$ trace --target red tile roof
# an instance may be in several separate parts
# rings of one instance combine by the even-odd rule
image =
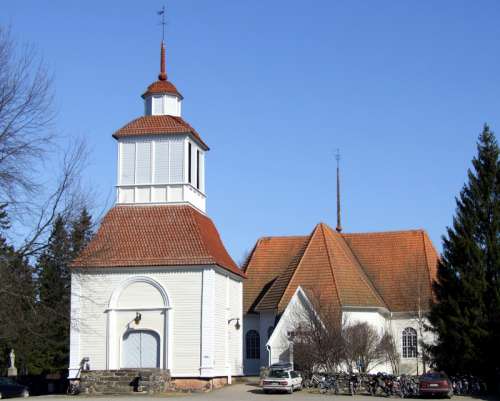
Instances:
[[[245,269],[247,273],[248,285],[245,285],[244,298],[244,310],[251,310],[258,303],[269,287],[270,283],[274,281],[289,264],[305,244],[308,236],[298,236],[296,237],[267,237],[259,239],[247,262]],[[251,268],[248,267],[248,262],[251,262]]]
[[[130,122],[115,132],[112,136],[116,139],[124,137],[133,136],[169,134],[189,134],[206,150],[210,149],[208,147],[193,127],[192,127],[180,117],[168,115],[149,115],[140,117]]]
[[[147,89],[141,96],[144,98],[147,96],[155,94],[161,94],[165,93],[172,94],[178,96],[182,99],[182,95],[178,91],[174,84],[167,80],[161,80],[161,79],[156,81],[149,85]]]
[[[183,205],[169,205],[141,206],[132,205],[128,206],[115,206],[105,216],[98,231],[93,239],[78,258],[73,262],[72,267],[94,268],[99,267],[131,267],[217,265],[242,277],[246,276],[228,254],[211,219],[189,206]]]
[[[314,291],[323,299],[327,298],[334,306],[382,307],[394,312],[406,312],[415,310],[417,299],[422,300],[420,307],[425,310],[432,295],[431,280],[435,279],[438,256],[430,240],[424,231],[403,231],[391,233],[340,234],[324,224],[318,224],[309,237],[280,237],[280,243],[273,243],[273,237],[267,239],[267,244],[258,241],[245,269],[248,279],[244,284],[245,303],[244,307],[246,312],[269,310],[283,311],[298,286]],[[301,238],[300,242],[292,250],[292,238]],[[288,246],[291,252],[283,252]]]
[[[437,265],[439,256],[425,231],[421,230],[371,233],[343,234],[344,238],[358,258],[364,269],[388,306],[390,310],[395,312],[412,311],[419,307],[424,310],[428,309],[430,301],[433,295],[432,288],[432,283],[436,278]]]

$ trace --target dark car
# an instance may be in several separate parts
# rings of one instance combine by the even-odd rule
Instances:
[[[449,398],[451,398],[453,394],[453,390],[452,385],[450,380],[446,374],[442,372],[432,372],[424,374],[420,377],[419,382],[419,394],[422,396],[439,396]]]
[[[0,377],[0,399],[10,397],[17,397],[15,396],[28,397],[29,395],[29,391],[28,387],[21,385],[17,383],[13,380],[9,378],[4,377]]]

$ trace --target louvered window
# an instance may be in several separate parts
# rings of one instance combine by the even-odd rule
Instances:
[[[184,156],[183,158],[184,150],[184,141],[179,138],[174,138],[170,143],[170,183],[180,183],[184,182]]]
[[[155,142],[154,161],[155,159],[154,178],[154,182],[157,184],[164,184],[169,182],[169,159],[170,161],[169,152],[169,144],[168,140],[158,140]]]
[[[120,185],[133,185],[135,182],[135,142],[122,142],[120,145],[121,150],[120,181]]]
[[[136,184],[147,184],[151,183],[151,142],[137,142],[136,149]]]

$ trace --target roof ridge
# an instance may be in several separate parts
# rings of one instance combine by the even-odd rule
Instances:
[[[191,214],[196,225],[197,231],[196,229],[196,234],[198,238],[198,242],[202,245],[203,250],[207,253],[214,262],[217,265],[216,260],[211,251],[203,240],[201,232],[201,227],[199,223],[198,219],[201,215],[196,211],[192,207],[188,206],[189,213]]]
[[[293,279],[303,260],[305,255],[308,250],[312,240],[313,235],[315,230],[313,230],[313,231],[309,236],[308,240],[304,243],[304,249],[299,251],[299,253],[294,257],[290,263],[290,265],[294,262],[297,257],[297,261],[293,270],[293,272],[289,279],[285,288],[282,293],[278,302],[278,309],[285,293]],[[287,269],[286,269],[281,273],[283,274]]]
[[[359,259],[348,243],[342,235],[338,233],[345,247],[349,250],[350,254],[354,258],[355,266],[360,274],[361,277],[365,284],[371,289],[374,294],[385,307],[388,308],[388,304],[374,285],[372,281],[369,277]],[[338,235],[335,233],[330,229],[332,235]]]
[[[334,284],[337,296],[338,301],[341,308],[343,304],[341,299],[340,294],[337,283],[337,281],[334,274],[331,257],[328,245],[326,241],[326,237],[325,232],[323,227],[326,226],[322,223],[321,222],[318,226],[320,227],[323,234],[323,240],[325,247],[326,252],[327,254],[328,262],[330,266],[330,270],[332,275],[332,279]]]
[[[393,230],[381,231],[376,231],[356,232],[348,233],[342,232],[341,234],[342,236],[361,235],[368,235],[387,234],[391,234],[412,233],[418,233],[423,232],[426,230],[422,228],[417,229]]]
[[[282,239],[287,238],[298,238],[307,237],[311,235],[303,234],[305,235],[285,235],[267,236],[262,236],[257,239],[257,241],[259,241],[265,239],[273,239],[278,238]]]

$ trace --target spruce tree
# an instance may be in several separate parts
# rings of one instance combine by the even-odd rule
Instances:
[[[492,380],[500,364],[500,328],[499,324],[500,302],[500,244],[499,240],[500,228],[500,182],[499,149],[494,133],[485,124],[477,145],[477,155],[472,162],[472,168],[468,172],[468,181],[464,186],[456,200],[457,207],[452,226],[447,229],[447,235],[443,237],[443,253],[438,269],[437,281],[434,285],[437,300],[431,307],[430,321],[437,335],[437,342],[432,350],[438,366],[451,374],[460,373],[472,373]]]
[[[49,238],[47,247],[38,260],[38,267],[40,274],[39,283],[40,309],[43,319],[42,332],[46,340],[42,347],[44,352],[46,371],[55,371],[67,368],[69,355],[69,337],[70,283],[69,264],[71,260],[71,250],[69,236],[66,227],[66,221],[59,215],[54,222],[51,234]]]
[[[39,329],[36,305],[36,288],[33,269],[25,258],[12,246],[7,243],[6,236],[6,231],[10,228],[10,224],[5,203],[0,208],[0,369],[4,371],[7,367],[7,356],[11,349],[15,349],[17,357],[16,362],[19,374],[32,373],[40,373],[40,362],[38,357]]]
[[[55,219],[52,230],[46,249],[38,260],[40,309],[44,319],[42,331],[46,341],[43,347],[44,371],[58,371],[68,367],[69,357],[69,342],[71,295],[71,284],[70,263],[86,245],[92,236],[92,219],[85,207],[74,221],[67,222],[60,215]]]
[[[76,258],[91,239],[93,234],[92,227],[92,219],[86,208],[83,208],[81,212],[79,217],[72,223],[71,236],[71,241],[72,259]]]

